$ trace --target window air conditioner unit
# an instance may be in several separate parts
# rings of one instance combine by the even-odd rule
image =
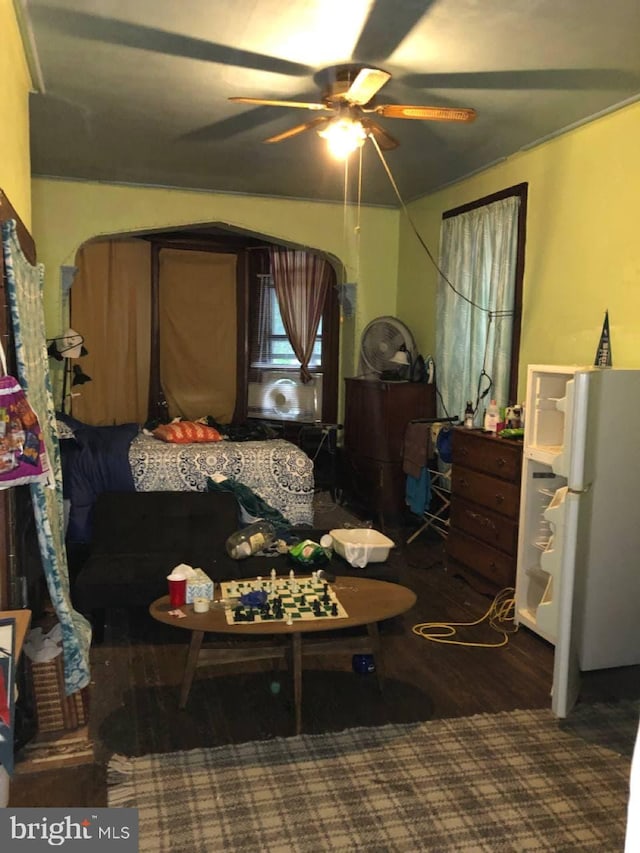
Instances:
[[[304,384],[296,373],[288,372],[265,371],[260,382],[250,382],[248,386],[248,416],[256,418],[312,422],[321,420],[322,404],[322,374],[314,374],[311,382]]]

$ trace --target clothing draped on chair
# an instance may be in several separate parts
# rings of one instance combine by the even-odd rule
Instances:
[[[419,534],[431,526],[444,538],[448,535],[448,514],[450,503],[450,479],[451,463],[450,440],[451,433],[449,425],[434,419],[414,420],[408,424],[405,433],[403,451],[403,471],[407,475],[406,486],[406,503],[413,513],[424,518],[424,522],[407,540],[407,544],[411,543]]]
[[[431,443],[431,424],[424,422],[410,422],[406,428],[404,439],[403,460],[403,472],[407,475],[406,486],[406,502],[412,512],[418,515],[422,515],[430,503],[430,479],[427,464],[433,454]]]
[[[86,686],[90,680],[89,653],[91,630],[88,621],[74,610],[71,604],[64,535],[61,463],[59,446],[55,430],[55,414],[45,335],[43,303],[43,265],[32,266],[23,254],[17,237],[15,221],[2,222],[3,251],[16,354],[18,377],[41,426],[49,460],[55,480],[54,489],[39,483],[30,483],[30,487],[42,563],[51,600],[62,628],[65,688],[66,694],[71,694]]]

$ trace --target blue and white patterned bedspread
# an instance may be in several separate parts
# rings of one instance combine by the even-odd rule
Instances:
[[[276,508],[294,525],[313,525],[314,463],[300,448],[285,440],[233,442],[224,440],[216,443],[172,444],[144,434],[140,434],[132,440],[129,450],[129,461],[136,491],[205,491],[207,478],[219,473],[246,485],[271,506]]]

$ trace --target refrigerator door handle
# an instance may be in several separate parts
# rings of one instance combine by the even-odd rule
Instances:
[[[572,395],[573,399],[570,412],[567,412],[569,433],[565,438],[565,451],[568,464],[565,474],[567,478],[569,489],[578,493],[583,491],[589,486],[585,482],[586,443],[587,437],[587,416],[590,376],[588,372],[582,372],[578,371],[574,376],[573,384]]]
[[[574,488],[568,488],[569,494],[576,495],[580,495],[585,494],[591,490],[592,486],[591,482],[582,488],[578,489]]]
[[[557,406],[559,410],[564,412],[564,421],[562,433],[562,445],[552,463],[553,472],[567,479],[570,489],[580,492],[584,489],[587,427],[587,414],[590,374],[586,371],[576,371],[572,379],[566,382],[566,397]]]

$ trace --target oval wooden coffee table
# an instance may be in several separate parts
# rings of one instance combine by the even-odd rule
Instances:
[[[342,652],[375,654],[378,684],[382,690],[384,675],[383,657],[377,622],[405,613],[416,603],[416,594],[409,589],[394,583],[350,576],[337,578],[330,586],[348,615],[342,618],[325,618],[314,620],[295,620],[291,625],[278,621],[229,623],[217,583],[213,606],[207,613],[195,613],[192,605],[183,605],[180,609],[185,615],[182,619],[170,614],[171,606],[167,595],[150,604],[149,613],[157,621],[190,631],[191,635],[181,690],[179,706],[185,708],[196,668],[216,664],[255,660],[270,660],[279,661],[289,657],[293,676],[296,735],[301,732],[302,672],[302,660],[304,656]],[[257,636],[279,638],[280,642],[267,645],[262,644],[244,643],[235,648],[228,643],[203,645],[204,634],[231,634],[238,637]],[[334,632],[358,626],[366,626],[367,635],[334,636]],[[331,632],[331,637],[317,637],[320,632]],[[290,647],[285,641],[290,637]]]

